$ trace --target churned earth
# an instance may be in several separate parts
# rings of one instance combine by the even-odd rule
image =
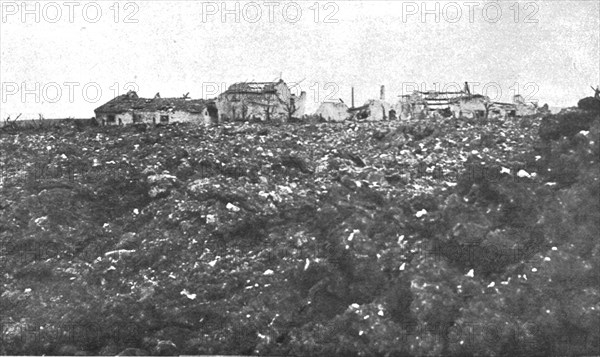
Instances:
[[[67,125],[49,130],[3,131],[0,137],[2,168],[0,219],[2,289],[0,298],[3,354],[121,355],[233,354],[323,356],[524,355],[529,356],[599,354],[600,322],[599,165],[600,115],[571,108],[558,114],[497,121],[430,119],[407,122],[371,122],[268,124],[226,124],[210,128],[182,125],[159,127],[79,127]]]

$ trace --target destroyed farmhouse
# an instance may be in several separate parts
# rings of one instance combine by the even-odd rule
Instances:
[[[452,116],[456,118],[483,118],[486,114],[486,106],[490,101],[488,97],[476,94],[474,95],[464,92],[440,92],[430,91],[424,92],[420,91],[416,91],[409,95],[401,95],[398,105],[401,119],[423,118],[428,116],[437,114],[443,116],[448,117]]]
[[[293,117],[300,117],[304,115],[305,107],[306,93],[302,92],[300,96],[295,95],[284,81],[280,79],[278,82],[242,82],[233,84],[223,93],[218,97],[216,102],[220,120],[232,120],[236,121],[257,120],[267,121],[273,119],[290,119]]]
[[[138,97],[137,93],[133,91],[129,91],[128,93],[117,97],[95,109],[96,120],[103,125],[118,125],[142,123],[155,124],[167,124],[177,122],[188,122],[209,125],[216,122],[218,119],[216,107],[213,102],[200,99],[190,99],[186,96],[179,98],[160,98],[159,94],[150,99],[142,98]]]
[[[415,91],[411,94],[403,95],[399,96],[399,100],[396,106],[400,119],[406,120],[424,118],[431,116],[437,116],[475,119],[494,118],[505,119],[511,117],[533,115],[538,112],[537,103],[526,103],[521,95],[515,95],[513,99],[513,103],[492,102],[489,97],[478,94],[472,94],[469,89],[467,83],[465,83],[465,90],[456,92],[420,91]]]

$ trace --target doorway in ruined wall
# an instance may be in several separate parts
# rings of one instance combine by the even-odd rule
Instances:
[[[389,120],[397,120],[397,114],[395,110],[394,109],[390,109],[389,113],[388,114]]]
[[[212,122],[217,123],[219,120],[219,113],[217,108],[216,105],[212,104],[208,104],[206,109],[209,117]]]

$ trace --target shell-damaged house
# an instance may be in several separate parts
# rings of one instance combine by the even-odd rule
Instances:
[[[522,95],[517,94],[513,98],[513,102],[515,106],[516,110],[516,115],[519,116],[535,115],[539,110],[537,102],[526,102]]]
[[[293,94],[288,86],[282,79],[276,82],[242,82],[233,84],[224,92],[218,96],[216,104],[221,120],[241,120],[243,121],[252,119],[267,120],[278,118],[283,119],[289,119],[293,117],[301,117],[304,113],[305,109],[306,93],[302,91],[300,96]]]
[[[416,91],[409,95],[405,95],[401,96],[398,105],[401,119],[410,119],[418,117],[424,117],[437,112],[444,116],[454,116],[455,118],[466,117],[472,118],[477,117],[484,118],[487,114],[487,106],[491,103],[489,97],[477,94],[472,94],[463,91],[457,92]]]
[[[349,118],[349,108],[343,101],[339,100],[334,102],[323,102],[319,107],[315,113],[317,115],[324,120],[329,121],[333,121],[337,122],[339,121],[343,121]]]
[[[452,99],[450,102],[449,108],[453,115],[457,118],[465,117],[470,118],[485,118],[488,113],[488,107],[491,102],[489,97],[483,95],[475,94],[468,94]]]
[[[385,101],[385,85],[380,87],[380,99],[368,99],[363,106],[357,107],[352,106],[348,111],[351,115],[351,119],[362,119],[370,121],[378,121],[391,119],[392,120],[396,119],[396,111],[389,103]]]
[[[370,121],[377,121],[386,120],[392,116],[391,113],[394,113],[390,104],[384,101],[380,100],[370,99],[362,106],[348,109],[352,119],[364,119]]]
[[[534,115],[540,111],[536,103],[526,103],[521,95],[515,95],[512,103],[492,102],[489,97],[478,94],[472,94],[466,81],[463,91],[453,92],[421,91],[415,91],[409,95],[402,95],[397,105],[399,109],[401,119],[410,119],[416,117],[423,117],[437,113],[447,117],[452,116],[456,118],[488,118],[492,117],[499,118],[506,118],[518,116]]]
[[[214,102],[198,99],[188,99],[187,96],[180,98],[162,98],[157,94],[153,99],[142,98],[138,97],[137,93],[133,91],[129,91],[128,93],[117,97],[95,109],[96,120],[104,125],[116,125],[140,123],[165,124],[176,122],[189,122],[207,125],[214,123],[218,120],[218,113]]]
[[[537,102],[526,102],[522,96],[517,94],[513,98],[513,103],[494,102],[490,105],[489,110],[489,115],[499,118],[506,118],[526,116],[530,115],[534,115],[538,113],[543,109],[538,107]]]

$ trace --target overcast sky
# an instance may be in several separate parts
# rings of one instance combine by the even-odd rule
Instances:
[[[600,84],[599,27],[600,1],[552,1],[530,2],[433,2],[336,1],[328,2],[225,2],[157,1],[136,2],[120,1],[29,2],[25,12],[20,2],[2,1],[0,76],[2,88],[1,117],[23,113],[23,119],[43,113],[46,118],[69,117],[91,118],[95,108],[131,87],[137,88],[140,96],[152,97],[157,91],[164,97],[180,96],[188,91],[193,98],[214,97],[231,84],[241,81],[270,81],[282,78],[289,83],[301,82],[294,89],[307,91],[310,109],[316,109],[320,101],[341,98],[349,104],[351,86],[355,87],[357,105],[370,98],[379,98],[379,85],[385,85],[387,101],[395,102],[398,95],[420,88],[457,90],[465,81],[476,83],[473,91],[500,101],[509,101],[516,91],[529,99],[555,106],[575,106],[578,99],[593,94],[589,86]]]

